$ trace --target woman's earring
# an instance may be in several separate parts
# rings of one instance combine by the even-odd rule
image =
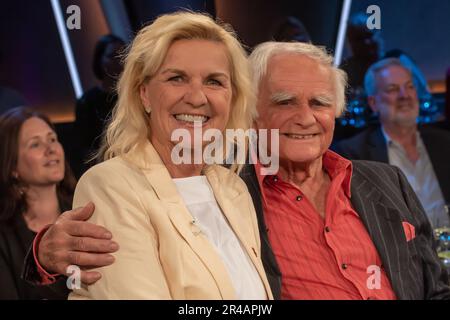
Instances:
[[[147,114],[150,114],[151,112],[151,107],[149,106],[145,106],[145,110]]]

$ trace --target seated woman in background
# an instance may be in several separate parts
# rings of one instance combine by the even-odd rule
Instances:
[[[116,86],[117,79],[122,71],[122,66],[120,62],[120,54],[125,46],[125,42],[118,37],[110,34],[101,37],[96,44],[93,57],[92,68],[93,72],[100,84],[86,91],[81,98],[77,100],[75,111],[76,117],[74,124],[74,136],[76,136],[74,158],[71,164],[76,176],[79,177],[94,163],[87,163],[87,160],[92,157],[93,153],[97,151],[100,145],[102,135],[106,127],[108,120],[117,101]]]
[[[54,223],[61,212],[70,208],[72,202],[75,180],[65,160],[64,150],[58,140],[54,127],[48,118],[39,112],[30,109],[19,107],[5,112],[0,118],[0,136],[2,140],[0,147],[0,282],[0,299],[65,299],[68,294],[64,279],[48,287],[35,287],[20,279],[25,256],[37,232],[47,225]]]
[[[74,194],[74,207],[84,206],[91,201],[95,204],[95,212],[89,221],[103,226],[110,230],[120,247],[113,265],[97,269],[103,276],[95,284],[75,290],[69,298],[113,299],[272,299],[272,294],[261,260],[258,226],[252,201],[245,184],[234,172],[218,164],[194,163],[176,164],[170,154],[177,143],[170,138],[176,129],[184,129],[194,138],[194,127],[198,126],[204,133],[208,128],[224,133],[225,129],[249,129],[256,112],[245,52],[234,35],[205,15],[184,12],[161,16],[138,33],[129,50],[118,86],[118,99],[101,153],[104,162],[93,167],[81,177]],[[183,146],[183,154],[194,154],[193,145],[188,143]],[[202,154],[206,144],[200,144]]]

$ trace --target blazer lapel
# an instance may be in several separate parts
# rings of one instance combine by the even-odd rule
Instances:
[[[251,195],[257,216],[259,230],[260,236],[262,261],[273,293],[274,299],[281,299],[281,273],[273,252],[268,236],[266,224],[265,224],[261,192],[257,178],[254,165],[248,165],[245,165],[240,175],[246,184]]]
[[[244,216],[240,214],[241,210],[240,205],[244,205],[246,211],[249,205],[245,203],[248,195],[232,188],[227,188],[227,193],[225,193],[221,186],[224,182],[223,180],[228,178],[226,175],[230,172],[220,172],[222,168],[212,166],[205,169],[205,174],[214,192],[218,204],[231,227],[240,241],[248,256],[252,261],[263,282],[269,298],[272,298],[272,294],[269,283],[266,280],[266,273],[259,260],[260,258],[260,245],[258,245],[259,240],[257,230],[247,230],[242,227],[252,225],[251,217],[246,215]]]
[[[193,222],[193,218],[179,195],[175,185],[168,171],[153,146],[147,144],[145,151],[145,155],[133,155],[134,162],[144,174],[146,178],[164,207],[173,225],[207,268],[215,280],[220,291],[223,299],[228,300],[236,299],[236,294],[226,269],[219,255],[206,237],[201,233],[199,228]]]
[[[236,293],[229,277],[226,268],[216,250],[209,241],[200,231],[199,227],[192,223],[192,216],[182,202],[177,203],[167,203],[168,212],[167,213],[174,226],[197,255],[198,256],[214,278],[221,293],[223,299],[228,300],[236,299]]]
[[[255,245],[255,241],[249,237],[248,233],[243,230],[242,231],[243,219],[247,218],[240,216],[239,212],[240,212],[239,208],[236,208],[235,205],[240,203],[239,199],[242,194],[234,189],[229,190],[227,194],[220,188],[221,182],[220,182],[216,172],[212,170],[207,170],[206,176],[214,192],[215,197],[221,209],[228,221],[231,227],[242,243],[245,247],[247,249],[251,243],[252,247]]]
[[[382,260],[383,266],[391,282],[392,287],[398,299],[402,298],[403,292],[401,285],[401,272],[407,268],[408,258],[408,253],[407,246],[401,219],[396,209],[390,207],[385,205],[382,200],[382,194],[369,180],[356,171],[353,172],[351,187],[351,203],[363,222]]]

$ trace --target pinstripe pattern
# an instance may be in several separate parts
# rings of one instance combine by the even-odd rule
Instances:
[[[382,163],[366,161],[353,161],[353,173],[351,185],[352,196],[351,201],[355,210],[359,215],[377,249],[389,278],[393,289],[398,299],[450,299],[450,289],[448,285],[448,276],[442,267],[434,250],[432,231],[431,227],[421,205],[404,176],[398,168]],[[258,216],[261,238],[263,263],[275,298],[280,297],[280,288],[279,269],[269,243],[263,216],[261,201],[261,194],[253,166],[246,166],[241,174],[252,196]],[[403,220],[415,226],[416,238],[407,243],[402,224]]]
[[[441,266],[433,246],[432,230],[424,211],[415,194],[403,174],[398,168],[382,163],[366,161],[353,161],[352,194],[352,204],[362,219],[381,257],[398,299],[450,299],[450,289],[448,285],[448,276]],[[408,222],[416,228],[416,238],[407,243],[403,230],[402,221]]]
[[[386,142],[381,130],[381,126],[374,126],[367,129],[351,138],[339,142],[331,148],[335,151],[348,159],[377,161],[385,163],[389,163],[388,158]],[[426,148],[431,161],[443,195],[447,203],[450,203],[450,165],[450,154],[442,151],[442,146],[450,146],[450,134],[446,131],[441,130],[430,126],[419,126],[418,129]]]

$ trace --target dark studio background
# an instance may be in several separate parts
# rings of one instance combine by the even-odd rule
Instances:
[[[64,10],[73,3],[81,8],[81,29],[68,31],[83,89],[87,90],[97,83],[91,67],[94,47],[99,36],[112,32],[128,41],[139,28],[161,14],[184,8],[196,11],[204,11],[232,25],[247,48],[269,39],[274,26],[285,16],[294,16],[301,20],[310,34],[313,43],[326,46],[330,51],[334,51],[343,1],[339,0],[269,0],[265,1],[251,0],[177,0],[59,0],[65,19],[69,16]],[[71,142],[75,134],[71,130],[76,99],[51,5],[49,0],[18,0],[14,1],[3,1],[0,6],[0,85],[13,88],[22,94],[29,106],[46,112],[57,125],[68,156],[72,153]],[[351,12],[363,11],[372,3],[381,7],[382,34],[385,50],[400,48],[411,55],[423,72],[437,103],[436,113],[444,114],[445,104],[445,83],[446,71],[450,66],[450,42],[448,38],[450,31],[450,1],[442,0],[353,0]],[[352,53],[347,46],[344,50],[344,58]]]

